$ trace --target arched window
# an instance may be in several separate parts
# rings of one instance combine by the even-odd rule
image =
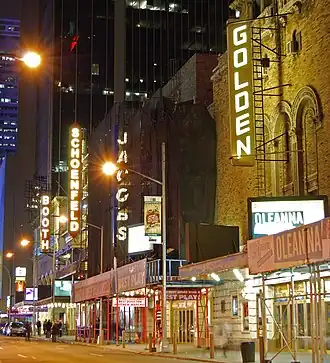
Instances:
[[[275,183],[275,187],[276,195],[280,196],[285,195],[292,195],[294,191],[293,184],[292,161],[292,142],[290,132],[290,124],[288,115],[285,113],[280,113],[275,125],[274,134],[274,145]]]
[[[299,195],[317,195],[319,187],[318,178],[318,158],[317,135],[317,130],[320,125],[320,110],[318,100],[314,90],[309,87],[304,87],[298,94],[295,100],[293,110],[296,127],[298,156],[297,158]]]

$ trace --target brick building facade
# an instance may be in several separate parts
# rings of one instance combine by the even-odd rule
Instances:
[[[236,225],[240,227],[241,241],[245,243],[248,238],[247,198],[260,195],[274,196],[305,195],[330,195],[330,144],[328,140],[330,129],[329,115],[330,111],[328,100],[330,89],[329,74],[327,70],[330,59],[328,55],[330,46],[327,37],[330,18],[330,1],[304,0],[300,1],[278,0],[278,16],[273,16],[277,11],[272,4],[263,9],[257,8],[253,2],[235,0],[231,6],[240,12],[240,20],[259,17],[251,22],[253,27],[262,27],[263,57],[269,58],[271,66],[263,68],[263,89],[280,86],[269,93],[278,95],[264,97],[264,116],[266,152],[265,175],[265,186],[261,192],[256,175],[256,166],[252,167],[231,166],[230,157],[230,126],[228,114],[229,107],[227,53],[221,55],[212,78],[213,82],[214,102],[213,107],[217,133],[217,182],[215,224]],[[277,54],[269,50],[274,49]]]

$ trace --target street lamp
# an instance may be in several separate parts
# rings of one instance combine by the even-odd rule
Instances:
[[[7,259],[11,259],[14,255],[14,253],[12,252],[7,252],[5,255],[5,256]]]
[[[162,143],[162,158],[161,162],[162,166],[162,182],[149,176],[141,173],[132,169],[127,168],[128,171],[140,176],[162,186],[162,252],[162,256],[163,278],[162,282],[163,292],[163,307],[162,316],[163,338],[161,346],[161,350],[164,352],[169,352],[169,345],[167,335],[167,295],[166,291],[167,287],[167,272],[166,259],[167,249],[166,228],[167,224],[166,215],[166,148],[165,143]],[[110,176],[115,174],[118,169],[119,169],[117,165],[111,162],[105,162],[102,168],[104,174]]]
[[[103,272],[103,264],[104,244],[104,228],[102,224],[102,226],[98,226],[94,224],[86,222],[87,225],[100,231],[100,274],[104,273]],[[103,327],[103,300],[101,296],[100,301],[100,310],[99,335],[99,345],[103,345],[104,340]]]
[[[8,276],[9,284],[9,298],[10,296],[9,308],[10,310],[12,299],[12,275],[7,267],[3,264],[2,265],[2,266],[6,272]],[[5,255],[6,258],[9,259],[13,259],[14,255],[14,253],[12,252],[7,252]]]
[[[23,239],[20,241],[20,245],[24,248],[30,245],[31,244],[33,244],[32,262],[33,278],[33,295],[32,293],[33,299],[33,306],[32,325],[32,332],[34,336],[35,334],[36,314],[35,301],[35,291],[37,283],[36,282],[36,242],[28,240],[29,239]]]
[[[28,51],[28,52],[24,54],[22,58],[18,58],[17,56],[17,59],[23,62],[27,67],[32,68],[38,68],[41,63],[41,56],[37,53],[32,51]]]

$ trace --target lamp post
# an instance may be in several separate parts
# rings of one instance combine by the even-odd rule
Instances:
[[[10,309],[12,301],[12,274],[8,268],[3,264],[1,264],[1,265],[6,272],[8,276],[9,284],[9,295],[10,299],[9,308]],[[12,252],[7,252],[5,255],[6,258],[8,259],[12,259],[14,257],[14,253]]]
[[[163,300],[162,313],[163,341],[162,339],[161,348],[162,352],[169,352],[169,346],[167,334],[167,270],[167,247],[166,228],[167,224],[166,211],[166,147],[165,143],[162,143],[162,158],[161,162],[162,170],[162,182],[149,176],[129,168],[127,168],[128,171],[140,176],[162,186],[162,271],[163,275],[162,286],[163,290],[162,299]],[[103,173],[107,175],[111,175],[115,174],[118,169],[117,165],[111,162],[106,162],[103,166]]]
[[[10,297],[9,310],[11,306],[12,296],[12,277],[10,272],[8,268],[3,264],[2,265],[2,266],[6,272],[8,276],[9,284],[9,295]]]
[[[100,231],[100,274],[104,273],[103,272],[103,264],[104,244],[104,228],[102,224],[102,226],[98,226],[94,224],[90,223],[86,223],[87,225]],[[104,341],[103,322],[103,299],[101,296],[100,301],[100,311],[99,334],[99,344],[103,346]]]
[[[35,297],[35,291],[37,286],[36,277],[37,277],[36,268],[37,264],[36,263],[36,242],[25,239],[22,239],[20,243],[23,248],[28,246],[33,243],[32,252],[32,264],[33,280],[33,284],[32,282],[33,288],[33,305],[32,324],[32,334],[35,335],[36,314]]]

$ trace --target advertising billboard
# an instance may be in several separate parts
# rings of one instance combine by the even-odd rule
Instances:
[[[15,276],[16,280],[25,280],[26,278],[26,273],[27,271],[26,267],[21,267],[19,266],[15,268]]]
[[[144,196],[144,220],[145,236],[161,236],[161,206],[162,198],[158,196]]]
[[[258,238],[267,235],[271,235],[295,228],[303,225],[313,223],[325,218],[325,212],[327,204],[327,197],[286,197],[252,198],[248,199],[248,211],[249,235],[250,239]]]
[[[72,283],[71,281],[63,280],[55,280],[55,296],[60,297],[67,297],[72,295]]]
[[[68,168],[69,166],[68,175],[68,191],[68,201],[69,199],[68,208],[68,231],[73,238],[80,234],[81,225],[81,199],[82,195],[81,191],[82,167],[82,130],[78,124],[74,123],[70,128],[69,133],[69,139]]]
[[[25,291],[25,301],[33,301],[33,300],[37,301],[38,299],[38,288],[26,288]]]
[[[129,226],[128,229],[128,254],[136,254],[145,252],[153,250],[153,244],[161,244],[161,237],[157,236],[153,237],[149,237],[145,235],[145,232],[144,225],[139,225],[135,226]]]
[[[254,113],[253,92],[253,73],[252,44],[251,27],[249,22],[232,22],[227,24],[228,67],[229,103],[229,116],[231,139],[231,159],[233,165],[244,166],[253,166],[255,161],[255,145]]]

